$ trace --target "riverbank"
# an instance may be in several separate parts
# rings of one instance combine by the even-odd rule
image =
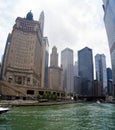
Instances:
[[[9,106],[13,107],[16,106],[14,107],[25,106],[44,106],[57,105],[70,104],[77,103],[81,102],[82,103],[87,101],[80,101],[82,100],[78,101],[70,100],[56,101],[52,101],[42,102],[30,100],[1,100],[0,103],[1,106]],[[107,101],[103,102],[104,103],[108,103],[115,104],[115,102],[105,102]]]
[[[11,101],[5,100],[1,100],[0,103],[0,105],[2,105],[6,106],[4,105],[9,106],[44,106],[55,105],[68,104],[75,103],[77,102],[72,100],[66,101],[56,101],[42,102],[35,101],[29,100],[9,100]]]

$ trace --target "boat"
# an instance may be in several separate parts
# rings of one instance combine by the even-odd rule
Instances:
[[[6,113],[8,110],[9,112],[9,108],[7,107],[0,107],[0,114]]]
[[[100,101],[98,100],[95,102],[98,104],[100,104]]]

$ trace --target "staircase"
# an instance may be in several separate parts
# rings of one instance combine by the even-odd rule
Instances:
[[[16,85],[9,83],[5,81],[0,81],[0,86],[3,85],[3,86],[8,88],[11,89],[17,93],[17,92],[21,94],[22,96],[26,96],[26,92],[25,94],[21,88],[17,88]]]

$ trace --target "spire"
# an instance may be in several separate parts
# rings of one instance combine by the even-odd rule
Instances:
[[[42,11],[39,18],[40,28],[43,35],[44,25],[44,12]]]

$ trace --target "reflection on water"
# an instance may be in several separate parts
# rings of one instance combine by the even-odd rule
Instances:
[[[1,115],[0,116],[0,130],[11,130],[10,127],[10,125],[8,125],[8,121],[7,117],[3,114]]]
[[[17,107],[11,108],[11,110],[7,113],[3,115],[0,115],[0,130],[115,130],[115,105],[111,104],[106,104],[86,103],[77,103],[75,104],[58,105],[50,106],[43,106],[23,107]]]

